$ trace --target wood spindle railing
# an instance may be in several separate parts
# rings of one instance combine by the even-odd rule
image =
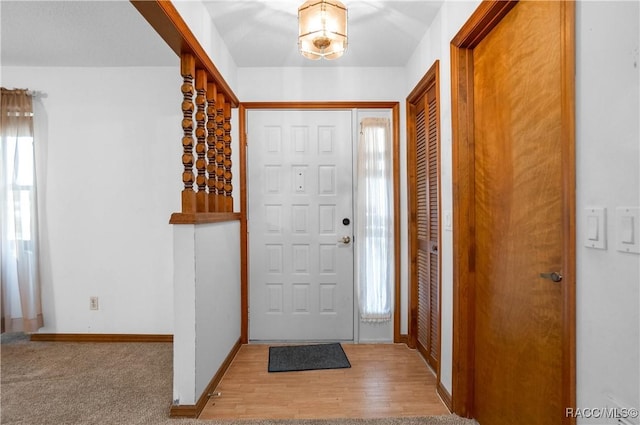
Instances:
[[[208,203],[210,211],[218,211],[216,201],[216,147],[216,133],[217,125],[215,120],[216,118],[216,109],[217,87],[214,83],[209,83],[207,87],[207,149],[207,172],[208,178],[207,182],[208,190]]]
[[[230,108],[238,108],[240,103],[237,97],[218,69],[170,0],[130,0],[133,5],[151,25],[168,45],[180,58],[180,71],[182,78],[182,153],[182,174],[181,211],[172,214],[170,223],[177,224],[207,223],[240,219],[241,214],[233,212],[230,153],[230,138]]]
[[[206,128],[206,102],[207,76],[205,70],[196,70],[196,104],[197,108],[196,115],[196,120],[197,124],[196,131],[196,152],[197,156],[196,165],[197,174],[196,178],[196,182],[198,189],[196,196],[196,212],[208,212],[207,180],[206,171],[207,166],[206,155],[207,151],[206,140],[207,133]]]
[[[223,94],[218,94],[216,105],[217,110],[216,113],[216,121],[217,125],[216,134],[216,185],[217,197],[216,195],[217,202],[216,204],[219,211],[226,211],[226,206],[224,186],[224,110],[225,98]]]
[[[196,212],[196,207],[195,192],[193,189],[194,178],[193,167],[194,162],[193,149],[194,144],[193,133],[193,118],[194,106],[193,99],[194,87],[193,82],[195,74],[195,61],[193,56],[189,54],[184,54],[181,58],[181,74],[183,78],[183,82],[181,89],[183,96],[182,106],[183,118],[182,123],[183,135],[182,142],[183,150],[182,161],[184,169],[182,177],[184,188],[182,192],[182,213],[192,213]]]
[[[197,67],[195,57],[185,52],[181,57],[181,72],[183,79],[181,89],[183,96],[182,106],[183,118],[182,122],[183,136],[182,140],[183,152],[182,157],[183,169],[182,214],[211,213],[226,213],[233,212],[233,194],[231,162],[231,113],[232,105],[209,76],[206,70]]]
[[[231,105],[225,102],[224,107],[224,152],[224,175],[223,173],[224,181],[224,190],[225,202],[224,211],[229,212],[233,212],[232,183],[232,174],[231,170],[232,166],[231,156],[232,152],[231,147]]]

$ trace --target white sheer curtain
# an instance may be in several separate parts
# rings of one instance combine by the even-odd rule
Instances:
[[[356,212],[357,216],[355,237],[356,253],[356,276],[361,320],[367,322],[382,322],[391,320],[393,311],[394,254],[393,243],[393,197],[392,180],[393,156],[390,132],[390,120],[386,118],[364,118],[361,123],[361,129],[357,152],[357,191]]]
[[[38,262],[38,244],[35,167],[33,135],[33,113],[31,97],[26,90],[9,90],[2,88],[0,99],[0,134],[1,138],[0,157],[0,271],[1,280],[0,293],[3,331],[11,332],[15,331],[34,332],[43,326],[40,292],[40,280]]]

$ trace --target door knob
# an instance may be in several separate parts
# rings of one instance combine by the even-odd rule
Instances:
[[[344,244],[348,244],[352,241],[351,240],[350,236],[343,236],[342,238],[337,241],[340,242]]]
[[[547,279],[549,279],[556,283],[562,281],[563,277],[560,273],[556,272],[551,272],[547,273],[540,273],[540,277]]]

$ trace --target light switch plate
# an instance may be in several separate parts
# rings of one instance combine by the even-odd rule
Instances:
[[[584,223],[585,227],[584,236],[584,245],[587,247],[597,249],[606,249],[606,208],[602,207],[588,207],[584,209]]]
[[[640,207],[616,207],[616,250],[627,253],[640,253]]]
[[[450,210],[445,210],[444,213],[444,230],[451,231],[452,231],[452,211]]]

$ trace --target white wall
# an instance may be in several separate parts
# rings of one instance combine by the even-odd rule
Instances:
[[[195,404],[240,337],[240,229],[238,221],[196,225],[174,225],[174,315],[175,313],[173,399],[175,405],[191,405]]]
[[[171,0],[174,6],[189,28],[212,60],[216,67],[232,90],[233,90],[238,97],[237,70],[236,65],[224,42],[213,24],[209,13],[201,0]]]
[[[42,272],[44,327],[41,332],[66,333],[150,333],[169,334],[173,333],[172,276],[172,233],[168,221],[171,213],[179,208],[181,184],[180,143],[180,79],[177,67],[159,68],[66,68],[2,67],[2,86],[35,89],[44,94],[35,101],[35,128],[38,159],[39,206],[44,239],[41,247],[44,263]],[[89,296],[99,296],[99,311],[89,311]]]
[[[406,98],[403,68],[366,68],[324,67],[320,68],[306,67],[291,67],[287,68],[238,68],[238,96],[242,102],[267,101],[402,101]]]
[[[576,78],[577,100],[576,116],[577,130],[577,349],[577,395],[578,407],[611,407],[610,395],[625,407],[640,408],[640,255],[617,252],[616,247],[616,235],[615,208],[622,206],[640,206],[640,174],[639,37],[640,7],[638,2],[600,2],[582,1],[577,4],[577,67]],[[607,250],[598,250],[585,247],[584,207],[600,206],[607,208]],[[595,419],[577,421],[581,423],[616,423]]]
[[[475,10],[480,1],[447,1],[443,5],[406,67],[406,93],[410,93],[436,60],[440,61],[439,67],[440,85],[440,123],[441,149],[440,153],[441,169],[441,208],[443,217],[452,211],[452,145],[451,113],[450,41]],[[452,231],[442,225],[441,256],[441,383],[451,395],[452,385],[452,356],[453,284],[453,256]]]

